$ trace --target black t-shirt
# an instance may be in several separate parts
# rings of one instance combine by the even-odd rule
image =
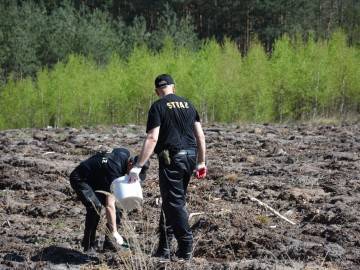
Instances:
[[[124,175],[127,173],[127,169],[128,159],[130,156],[130,151],[124,148],[116,148],[105,152],[100,152],[96,154],[84,161],[80,163],[78,169],[80,170],[81,174],[85,176],[87,182],[94,190],[98,190],[110,192],[110,185],[115,179]]]
[[[169,94],[154,102],[150,108],[148,116],[146,132],[147,132],[156,127],[160,126],[159,138],[154,151],[158,155],[162,150],[167,149],[172,153],[175,153],[183,149],[196,149],[196,140],[194,132],[194,125],[195,121],[200,122],[200,118],[198,113],[194,107],[189,101],[174,94]]]

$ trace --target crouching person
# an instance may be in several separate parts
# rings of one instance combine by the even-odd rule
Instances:
[[[85,253],[89,255],[96,255],[95,246],[96,231],[100,220],[101,207],[105,207],[107,226],[108,232],[106,233],[103,248],[104,251],[116,251],[123,243],[123,239],[118,230],[120,224],[121,214],[121,210],[117,209],[115,196],[110,193],[110,186],[115,179],[128,174],[132,167],[136,164],[138,157],[131,157],[128,149],[122,148],[117,148],[104,152],[100,152],[83,161],[74,169],[70,175],[70,185],[76,193],[78,198],[86,208],[85,226],[83,239],[81,244]],[[145,166],[141,169],[140,178],[143,181],[146,177],[146,172],[150,164],[148,160]]]

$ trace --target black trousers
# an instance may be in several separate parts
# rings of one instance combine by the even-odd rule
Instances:
[[[70,184],[73,189],[76,193],[78,198],[86,208],[85,230],[96,230],[100,219],[101,206],[105,204],[106,196],[102,194],[95,193],[93,189],[86,181],[86,177],[82,174],[80,170],[76,168],[70,175]]]
[[[193,237],[188,220],[188,213],[186,207],[186,195],[187,189],[192,173],[196,166],[196,150],[183,150],[171,157],[171,163],[167,166],[163,157],[159,154],[159,182],[162,201],[162,216],[160,219],[160,230],[171,226],[175,237],[179,243],[193,242]]]

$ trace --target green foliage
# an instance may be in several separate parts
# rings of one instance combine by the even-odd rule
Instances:
[[[52,3],[45,1],[5,1],[0,1],[0,83],[5,82],[10,74],[16,79],[30,76],[34,77],[38,71],[45,67],[52,69],[59,61],[65,62],[70,54],[83,55],[92,59],[99,65],[106,66],[115,52],[123,59],[127,59],[132,53],[134,47],[147,46],[152,52],[161,50],[166,36],[171,37],[176,48],[186,47],[188,49],[197,49],[198,39],[190,16],[179,18],[170,6],[166,5],[166,9],[152,22],[158,26],[150,32],[148,23],[143,16],[134,16],[132,22],[125,24],[121,17],[111,17],[107,8],[109,3],[93,3],[81,1],[60,0]]]
[[[13,2],[7,4],[0,3],[0,31],[1,35],[0,44],[1,52],[0,57],[3,74],[2,80],[5,80],[10,73],[13,73],[15,78],[23,78],[29,75],[34,75],[39,67],[40,63],[38,55],[41,50],[40,44],[38,42],[42,34],[42,29],[46,23],[46,17],[43,9],[31,2],[27,2],[23,3],[22,7],[18,6]]]
[[[142,123],[146,121],[146,117],[148,110],[150,106],[149,102],[154,94],[153,88],[154,90],[153,81],[155,76],[154,73],[154,68],[156,68],[156,63],[154,67],[154,59],[151,52],[150,53],[147,47],[144,46],[140,48],[135,48],[133,52],[130,56],[128,60],[126,80],[126,88],[128,99],[128,103],[124,104],[131,114],[131,119],[136,123]]]
[[[52,225],[55,229],[59,229],[66,228],[67,224],[63,221],[58,220]]]
[[[168,3],[166,3],[163,11],[157,22],[157,27],[153,34],[153,47],[160,46],[159,49],[163,45],[162,42],[168,37],[172,38],[176,47],[184,47],[188,49],[197,49],[199,45],[198,44],[197,38],[194,25],[191,16],[187,15],[184,19],[179,19],[175,12]]]
[[[328,41],[339,26],[346,34],[346,43],[356,46],[360,44],[360,2],[356,0],[340,1],[336,6],[332,0],[316,1],[285,1],[280,0],[268,1],[261,0],[251,1],[207,1],[201,0],[185,1],[171,0],[166,2],[162,1],[78,1],[63,0],[41,1],[20,1],[2,0],[0,6],[0,84],[5,83],[10,74],[17,80],[30,76],[34,77],[38,71],[45,67],[50,70],[59,62],[65,62],[70,54],[83,55],[92,59],[99,65],[106,66],[114,53],[125,61],[132,53],[134,48],[145,46],[152,52],[160,52],[166,44],[166,39],[171,39],[176,51],[184,49],[197,52],[203,48],[202,43],[212,39],[224,45],[227,39],[236,42],[236,46],[245,56],[253,46],[253,37],[258,37],[266,52],[271,53],[276,42],[286,35],[290,38],[306,40],[310,39]],[[278,117],[287,114],[288,108],[278,109]],[[309,108],[304,112],[295,112],[300,118],[309,113]],[[297,100],[298,105],[307,101],[308,95]]]
[[[53,10],[47,19],[48,24],[43,30],[43,34],[42,39],[38,42],[41,44],[42,50],[41,58],[43,62],[48,64],[46,65],[51,68],[59,61],[66,61],[68,54],[76,50],[76,39],[78,28],[78,14],[74,7],[68,1],[67,3]]]
[[[132,45],[131,48],[136,47],[140,47],[147,46],[150,42],[151,38],[151,34],[152,33],[148,32],[146,22],[144,17],[140,16],[140,17],[136,16],[133,21],[133,25],[129,26],[128,31],[129,43],[133,44]]]
[[[348,113],[358,112],[360,72],[359,51],[354,48],[346,46],[346,36],[341,30],[337,30],[332,36],[327,48],[327,53],[325,79],[325,90],[323,93],[324,102],[322,108],[325,117],[336,115],[342,118]]]
[[[268,224],[270,223],[270,219],[266,216],[262,215],[257,217],[256,216],[256,220],[261,223],[264,224]]]
[[[97,114],[101,115],[96,123],[104,123],[112,125],[115,124],[125,124],[130,122],[132,117],[132,111],[128,105],[129,103],[129,97],[127,94],[127,78],[126,69],[124,61],[119,58],[117,54],[113,54],[108,65],[105,69],[101,71],[102,75],[100,76],[103,77],[99,81],[101,88],[97,90],[100,96],[101,102],[101,107],[98,109]]]
[[[264,49],[259,43],[256,43],[250,50],[244,60],[244,64],[242,74],[242,97],[239,96],[241,113],[243,119],[248,121],[263,122],[272,121],[274,117],[273,114],[274,105],[273,100],[272,89],[271,72],[268,59]]]
[[[0,105],[1,107],[1,119],[0,123],[5,125],[4,127],[18,128],[34,126],[36,124],[35,119],[37,98],[35,88],[31,78],[25,79],[19,82],[15,82],[14,78],[10,78],[9,83],[5,87],[1,93]]]
[[[290,38],[285,34],[283,37],[275,42],[274,49],[271,59],[271,67],[270,71],[272,80],[271,84],[272,86],[272,100],[274,108],[274,113],[275,121],[283,122],[286,118],[292,118],[294,112],[292,106],[293,102],[296,97],[292,87],[294,80],[296,80],[296,74],[292,71],[296,67],[295,54],[291,42]]]
[[[245,57],[238,52],[237,44],[226,38],[222,46],[213,39],[204,43],[199,51],[188,50],[184,47],[177,47],[172,38],[167,36],[163,41],[161,50],[156,54],[146,46],[135,47],[126,60],[114,53],[109,58],[106,64],[98,62],[96,58],[77,54],[70,54],[66,61],[57,63],[53,69],[44,68],[38,71],[35,78],[29,76],[21,80],[12,75],[0,91],[0,129],[31,127],[43,127],[49,125],[56,127],[68,126],[129,124],[127,123],[145,124],[149,107],[158,98],[154,90],[154,78],[161,73],[170,73],[175,79],[176,93],[188,99],[194,104],[205,123],[220,122],[236,123],[241,122],[275,122],[302,121],[329,117],[344,120],[360,112],[360,49],[346,45],[346,35],[340,30],[334,33],[329,41],[315,39],[311,32],[306,42],[299,38],[291,38],[285,35],[276,41],[273,53],[269,56],[260,42],[253,41],[253,45]]]
[[[241,101],[243,100],[244,89],[241,86],[243,67],[242,56],[238,52],[237,45],[226,38],[220,52],[216,52],[217,59],[214,74],[216,76],[215,83],[212,88],[212,92],[210,98],[214,104],[213,106],[212,117],[211,121],[233,122],[239,119],[243,118]]]
[[[190,98],[198,109],[201,116],[206,122],[215,120],[215,115],[217,108],[221,105],[219,101],[213,98],[216,94],[217,91],[221,90],[218,85],[220,83],[217,79],[217,67],[221,58],[221,46],[214,40],[210,40],[203,45],[203,46],[192,63],[192,67],[189,71],[192,78],[191,83],[188,83],[188,87],[192,94]]]
[[[110,19],[107,14],[97,9],[91,13],[84,5],[80,11],[85,14],[81,16],[76,16],[81,19],[78,23],[77,35],[76,37],[77,47],[75,51],[76,52],[92,57],[95,61],[101,64],[106,64],[109,56],[115,51],[117,42],[118,42],[116,33],[112,27],[112,23]]]

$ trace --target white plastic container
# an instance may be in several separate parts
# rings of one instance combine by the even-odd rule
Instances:
[[[128,183],[129,177],[128,175],[115,179],[112,183],[110,189],[112,194],[116,197],[116,203],[122,208],[129,211],[133,209],[138,208],[142,205],[143,199],[143,195],[142,191],[141,182],[139,181]]]

